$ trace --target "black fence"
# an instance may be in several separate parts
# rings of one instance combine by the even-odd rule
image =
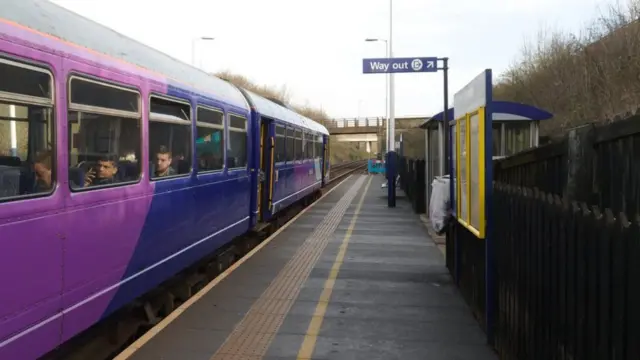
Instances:
[[[494,189],[494,216],[500,220],[494,232],[496,268],[497,302],[495,347],[501,355],[501,359],[583,359],[587,360],[606,359],[640,359],[640,269],[640,230],[637,219],[630,221],[624,213],[615,214],[608,209],[603,211],[577,202],[568,203],[558,196],[535,190],[497,183]]]
[[[555,360],[640,359],[640,260],[640,125],[640,116],[634,115],[627,119],[600,126],[589,125],[570,131],[563,141],[526,151],[494,163],[493,206],[488,215],[493,224],[489,234],[493,245],[489,250],[485,248],[487,242],[476,238],[457,222],[451,222],[447,234],[447,265],[467,302],[483,327],[493,335],[490,340],[502,359],[550,359]],[[487,320],[485,310],[490,306],[494,310]],[[487,287],[487,272],[491,277],[493,286]],[[495,260],[493,264],[486,262],[487,253]]]
[[[545,192],[558,195],[570,201],[580,201],[603,208],[610,208],[613,212],[640,213],[640,115],[635,115],[603,126],[587,125],[573,130],[560,142],[529,150],[501,160],[494,162],[494,180],[502,183],[538,189]]]
[[[463,226],[454,220],[448,228],[446,239],[446,258],[447,266],[452,273],[461,293],[469,305],[474,316],[484,329],[487,325],[485,314],[486,305],[485,303],[486,293],[485,270],[485,250],[484,241],[479,239]],[[457,245],[458,256],[455,255],[456,249]],[[457,243],[451,240],[457,238]]]
[[[494,162],[494,180],[498,182],[533,188],[534,187],[546,192],[561,195],[565,194],[567,179],[567,173],[568,169],[567,162],[567,150],[568,142],[566,139],[561,142],[548,145],[543,147],[533,148],[510,157]]]
[[[398,173],[400,176],[400,187],[405,193],[412,205],[414,212],[419,214],[426,213],[426,203],[425,160],[417,159],[412,159],[402,156],[398,158]]]

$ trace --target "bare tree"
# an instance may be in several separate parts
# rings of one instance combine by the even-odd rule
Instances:
[[[541,124],[541,135],[558,136],[569,128],[585,123],[609,121],[617,114],[635,110],[640,104],[640,22],[637,18],[640,14],[640,0],[629,0],[625,5],[615,4],[602,11],[580,34],[573,34],[560,31],[541,31],[535,43],[527,43],[521,52],[521,58],[501,76],[494,90],[495,97],[499,99],[527,103],[546,109],[554,114],[554,120]]]

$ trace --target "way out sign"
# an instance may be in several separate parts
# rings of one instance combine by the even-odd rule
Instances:
[[[435,57],[419,57],[415,58],[379,58],[363,59],[363,74],[380,73],[405,73],[428,72],[437,72],[438,68],[437,63],[439,58]]]

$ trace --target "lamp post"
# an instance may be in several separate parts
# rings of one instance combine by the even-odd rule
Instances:
[[[196,55],[195,53],[196,45],[197,41],[201,40],[204,41],[212,41],[216,38],[212,37],[202,36],[203,37],[199,37],[192,39],[192,57],[191,62],[194,67],[195,65],[195,59]]]
[[[388,99],[389,89],[389,74],[386,74],[385,77],[385,120],[389,121],[388,120],[388,110],[389,102],[388,104],[389,98]],[[367,42],[384,42],[385,44],[385,57],[387,58],[389,57],[388,42],[386,39],[376,38],[368,38],[364,40]]]
[[[396,169],[395,138],[395,99],[394,78],[394,74],[390,72],[389,77],[389,119],[387,123],[388,133],[387,163],[388,187],[388,207],[396,207],[396,191],[395,187]],[[389,30],[388,53],[388,58],[393,58],[393,50],[392,46],[393,38],[393,0],[389,0]]]

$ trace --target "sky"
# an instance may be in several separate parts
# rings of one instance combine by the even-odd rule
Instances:
[[[449,101],[451,105],[455,93],[484,69],[493,68],[494,80],[516,60],[525,42],[537,39],[541,30],[555,29],[578,32],[615,0],[318,0],[52,0],[60,5],[185,62],[192,63],[192,49],[195,49],[195,65],[209,72],[228,70],[247,77],[255,82],[276,87],[285,86],[294,104],[323,108],[333,118],[385,116],[386,107],[385,74],[362,74],[362,58],[385,57],[385,42],[364,42],[365,38],[390,39],[390,2],[393,7],[393,36],[392,45],[394,57],[449,57]],[[395,117],[432,115],[443,110],[443,78],[441,73],[395,74]],[[195,41],[199,37],[212,37],[216,39]]]

